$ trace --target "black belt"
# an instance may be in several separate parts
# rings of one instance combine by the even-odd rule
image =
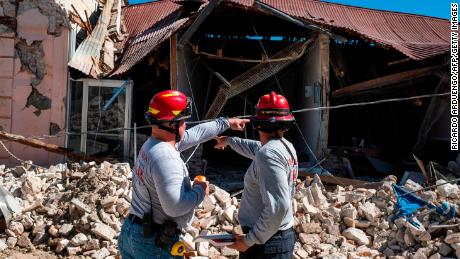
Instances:
[[[283,235],[291,231],[293,231],[293,227],[289,228],[285,230],[280,230],[276,232],[273,236],[276,235]],[[252,229],[251,227],[243,226],[242,225],[242,230],[244,234],[245,234],[249,233]]]
[[[133,222],[142,226],[143,226],[143,220],[137,216],[133,214],[129,214],[127,218],[128,218]],[[153,228],[153,229],[155,232],[159,230],[162,224],[160,224],[154,223]],[[182,232],[179,229],[178,228],[177,231],[178,234]]]
[[[128,217],[131,221],[137,224],[142,225],[143,225],[143,223],[142,219],[137,216],[133,214],[129,214]]]

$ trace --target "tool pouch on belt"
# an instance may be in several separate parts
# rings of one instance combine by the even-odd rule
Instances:
[[[177,225],[175,222],[171,221],[165,221],[161,226],[160,224],[155,241],[155,245],[158,247],[165,249],[171,246],[176,240],[175,241],[175,236],[178,232]]]

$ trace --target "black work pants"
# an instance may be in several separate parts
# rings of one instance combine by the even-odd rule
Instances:
[[[283,231],[279,231],[268,240],[265,244],[261,245],[254,245],[244,252],[240,252],[239,257],[241,259],[292,259],[295,241],[295,231],[291,228]],[[247,233],[249,229],[244,227],[243,232]]]

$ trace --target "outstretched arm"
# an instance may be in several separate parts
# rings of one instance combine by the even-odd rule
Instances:
[[[249,122],[249,120],[245,119],[232,118],[228,119],[224,118],[219,118],[215,120],[210,122],[200,124],[191,128],[185,132],[185,134],[181,141],[176,144],[177,150],[180,152],[197,145],[207,141],[215,137],[223,132],[229,128],[240,131],[244,130],[245,124]]]
[[[185,133],[181,141],[176,144],[177,150],[180,152],[207,141],[222,133],[230,127],[229,121],[225,118],[219,118],[215,120],[210,122],[200,124],[193,127],[185,131]]]
[[[225,144],[228,145],[235,151],[241,155],[253,160],[256,156],[261,146],[261,145],[260,141],[251,140],[247,139],[243,139],[236,137],[225,137]]]

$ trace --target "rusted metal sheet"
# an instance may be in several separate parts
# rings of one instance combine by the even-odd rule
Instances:
[[[87,75],[92,75],[90,76],[96,77],[97,75],[96,71],[98,70],[97,65],[93,60],[99,61],[100,51],[105,40],[107,33],[107,28],[109,24],[111,15],[111,11],[113,4],[113,0],[107,0],[102,12],[96,25],[92,32],[79,46],[72,58],[68,64],[69,66],[78,70],[82,72]]]
[[[355,94],[359,92],[379,88],[398,83],[409,80],[414,79],[433,74],[441,69],[444,65],[439,65],[441,66],[436,66],[411,70],[397,73],[373,79],[355,84],[333,91],[332,96],[334,97],[338,97],[351,94]]]
[[[132,41],[132,43],[128,43],[125,50],[122,60],[120,63],[121,65],[113,72],[111,76],[119,75],[126,72],[139,62],[146,56],[150,53],[158,48],[163,42],[167,40],[181,28],[188,20],[188,18],[184,18],[171,23],[167,20],[164,20],[158,23],[152,28],[141,34]]]
[[[127,31],[129,35],[119,47],[123,49],[123,56],[118,67],[112,72],[111,76],[122,74],[126,72],[139,62],[146,56],[153,51],[169,38],[188,21],[188,18],[178,20],[182,10],[181,5],[168,1],[159,1],[154,2],[124,7],[123,14]]]
[[[271,6],[291,16],[305,20],[314,24],[341,29],[384,45],[389,46],[399,51],[412,59],[419,60],[431,57],[448,52],[450,48],[449,37],[449,21],[431,17],[362,8],[343,5],[313,0],[262,0],[260,1]],[[247,7],[252,5],[250,0],[229,0],[234,4],[246,6]]]
[[[155,25],[159,22],[166,19],[172,22],[176,21],[178,19],[169,19],[170,16],[176,17],[176,13],[182,8],[181,5],[176,4],[169,1],[158,1],[154,2],[135,5],[131,5],[124,8],[122,13],[124,18],[125,25],[128,33],[129,33],[128,40],[133,38],[147,30]]]

